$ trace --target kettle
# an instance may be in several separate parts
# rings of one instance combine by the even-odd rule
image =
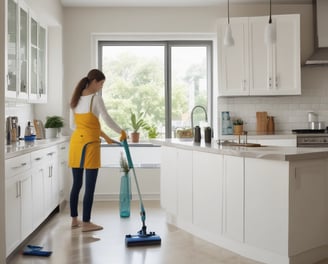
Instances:
[[[194,142],[198,142],[198,144],[201,140],[201,130],[199,126],[196,126],[194,129]]]

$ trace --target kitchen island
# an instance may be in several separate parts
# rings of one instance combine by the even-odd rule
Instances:
[[[191,140],[166,139],[154,141],[162,145],[161,168],[161,204],[167,213],[167,221],[191,233],[215,244],[233,251],[239,254],[264,263],[312,263],[328,257],[328,148],[307,148],[263,146],[255,148],[232,146],[220,146],[215,141],[211,144],[195,143]]]

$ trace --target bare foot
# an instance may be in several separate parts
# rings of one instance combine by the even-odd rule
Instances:
[[[71,225],[72,229],[77,228],[82,226],[82,221],[78,220],[77,216],[76,218],[75,216],[73,219],[72,217],[72,221]]]
[[[101,230],[103,229],[103,227],[95,224],[91,222],[83,222],[82,227],[82,232],[87,232]]]

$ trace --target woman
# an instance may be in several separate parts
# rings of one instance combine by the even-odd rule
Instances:
[[[121,141],[126,139],[126,135],[125,131],[121,129],[107,113],[102,97],[96,93],[101,90],[105,81],[105,75],[97,69],[93,69],[88,73],[87,77],[82,78],[76,87],[72,96],[70,104],[71,109],[70,114],[70,126],[74,131],[71,137],[69,151],[69,165],[72,169],[73,179],[73,183],[70,195],[70,206],[72,221],[72,228],[82,226],[82,232],[101,230],[102,227],[91,222],[91,212],[93,203],[94,193],[98,172],[100,165],[100,137],[103,137],[109,144],[113,142],[101,129],[99,121],[99,115],[105,121],[106,125],[113,129],[117,133],[121,134],[120,139]],[[82,223],[78,218],[78,200],[83,181],[83,173],[85,169],[85,192],[83,200],[83,210]]]

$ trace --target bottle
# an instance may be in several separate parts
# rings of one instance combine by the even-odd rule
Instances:
[[[32,131],[30,121],[28,121],[27,127],[25,129],[25,134],[23,135],[27,136],[31,136],[32,135]]]
[[[119,203],[120,213],[120,217],[125,218],[130,216],[130,197],[131,199],[130,190],[130,178],[128,173],[124,173],[121,177],[120,190]]]
[[[194,130],[194,142],[195,142],[199,143],[201,140],[201,131],[199,126],[196,126]]]
[[[211,127],[206,127],[205,130],[205,134],[204,132],[205,136],[205,143],[211,143],[212,132]]]

